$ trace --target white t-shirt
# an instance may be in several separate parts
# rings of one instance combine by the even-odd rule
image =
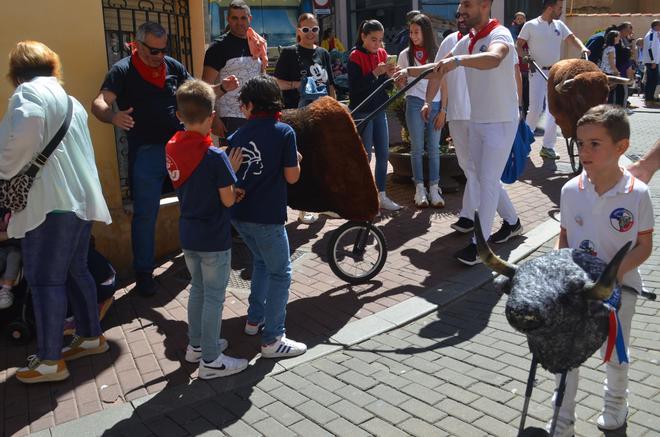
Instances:
[[[550,22],[544,21],[540,16],[525,23],[520,31],[519,38],[527,41],[530,55],[537,63],[541,67],[549,67],[560,60],[561,45],[563,40],[573,33],[570,30],[561,20],[553,20]]]
[[[422,79],[415,85],[408,90],[405,94],[407,96],[412,96],[420,98],[423,100],[425,100],[427,86],[428,86],[428,79]],[[405,48],[405,49],[401,51],[398,57],[398,65],[402,68],[406,68],[410,66],[409,64],[408,57],[409,48]],[[440,90],[438,92],[432,101],[435,102],[440,101],[441,95]],[[422,64],[415,58],[415,66],[421,66]],[[409,76],[408,79],[409,81],[415,79]]]
[[[660,32],[650,29],[644,37],[643,42],[643,48],[642,52],[643,62],[646,64],[651,63],[660,64]],[[651,53],[648,53],[650,49]]]
[[[471,112],[470,121],[478,123],[488,123],[509,122],[517,120],[519,116],[517,88],[515,76],[515,65],[517,61],[517,55],[511,34],[508,29],[500,25],[491,31],[489,35],[477,41],[474,47],[473,54],[487,51],[490,46],[495,43],[501,43],[507,45],[509,49],[507,54],[498,67],[486,70],[481,70],[473,68],[464,68],[470,100]],[[451,51],[452,55],[467,55],[470,42],[470,37],[463,37]]]
[[[447,86],[447,121],[466,120],[470,120],[470,105],[464,68],[460,67],[445,75]],[[454,32],[446,37],[442,42],[436,55],[435,62],[437,62],[449,54],[456,44],[458,40],[458,32]]]
[[[616,65],[616,56],[615,47],[611,46],[607,46],[603,51],[601,62],[599,67],[604,73],[618,76],[620,74],[614,69],[613,69],[609,61],[609,54],[611,53],[613,56],[613,61]]]
[[[560,205],[561,217],[561,227],[566,230],[569,248],[583,249],[608,263],[619,249],[631,240],[636,245],[638,236],[653,232],[654,222],[654,213],[647,185],[630,174],[626,169],[620,181],[609,191],[599,197],[585,172],[566,183],[562,189]],[[624,275],[623,284],[638,291],[642,291],[643,283],[639,270],[635,269]]]

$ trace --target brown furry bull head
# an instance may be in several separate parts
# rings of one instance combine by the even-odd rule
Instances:
[[[301,109],[284,111],[282,121],[292,126],[296,133],[298,149],[303,156],[301,164],[301,177],[297,183],[288,187],[288,203],[292,208],[311,212],[334,211],[347,220],[372,221],[378,213],[378,194],[365,150],[352,118],[346,107],[330,97],[324,97]]]
[[[548,78],[548,100],[549,110],[560,127],[565,138],[575,138],[577,122],[589,109],[600,104],[606,103],[610,87],[619,84],[629,83],[627,79],[604,74],[594,63],[581,59],[567,59],[558,62],[551,68]]]

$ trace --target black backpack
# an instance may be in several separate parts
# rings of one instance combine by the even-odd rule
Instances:
[[[604,48],[605,38],[604,33],[598,33],[591,36],[587,41],[586,46],[590,51],[588,58],[589,60],[597,65],[600,65]]]

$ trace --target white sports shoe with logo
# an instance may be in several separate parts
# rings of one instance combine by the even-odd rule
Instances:
[[[307,346],[302,343],[294,341],[283,336],[277,338],[276,341],[268,345],[261,345],[261,352],[263,358],[275,358],[292,357],[304,354],[307,350]]]

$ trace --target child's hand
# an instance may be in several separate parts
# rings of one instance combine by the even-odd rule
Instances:
[[[230,75],[222,80],[222,85],[224,89],[228,92],[238,89],[240,84],[238,78],[234,75]]]
[[[238,171],[242,163],[243,158],[242,153],[242,148],[240,147],[233,147],[235,148],[231,148],[229,155],[229,160],[231,165],[234,172]]]
[[[240,203],[238,202],[242,201],[245,196],[246,192],[244,189],[240,188],[236,188],[234,189],[235,197],[235,203]]]
[[[388,67],[388,66],[386,63],[382,62],[377,65],[377,66],[373,71],[373,73],[375,76],[379,76],[383,74],[387,71]]]
[[[395,73],[399,67],[397,65],[393,64],[386,64],[386,66],[385,73],[391,78]]]

